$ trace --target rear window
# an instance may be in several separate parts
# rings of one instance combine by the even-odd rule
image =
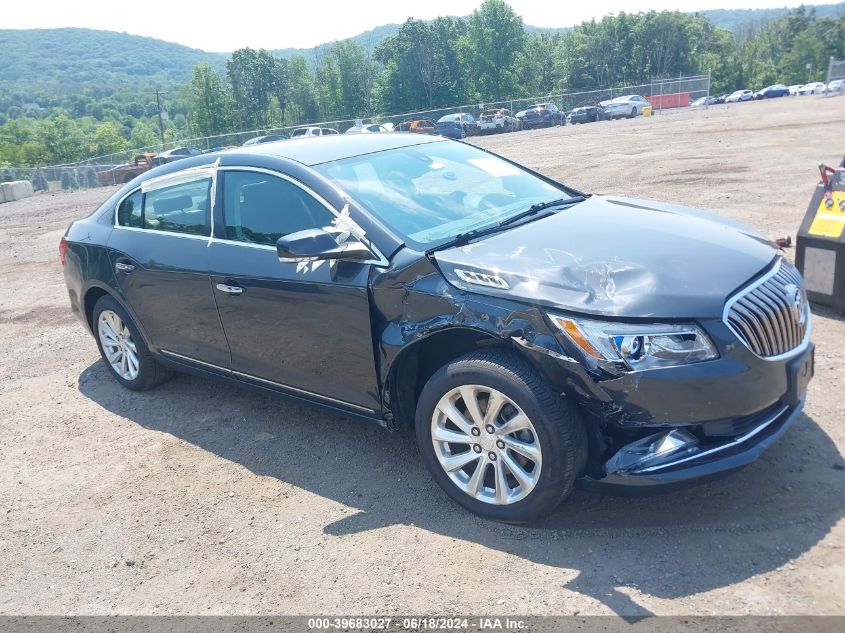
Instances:
[[[143,208],[143,228],[170,232],[203,235],[208,235],[210,179],[203,179],[154,190],[145,194]]]

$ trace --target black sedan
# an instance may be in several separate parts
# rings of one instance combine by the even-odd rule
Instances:
[[[530,107],[523,111],[519,112],[516,116],[521,122],[524,129],[556,126],[565,124],[565,114],[553,103],[542,103]]]
[[[478,134],[478,124],[472,115],[465,113],[447,114],[436,121],[435,133],[453,139],[461,139]]]
[[[128,183],[86,218],[71,224],[59,247],[72,310],[93,335],[111,377],[128,389],[147,390],[161,383],[175,370],[213,377],[319,404],[395,429],[413,429],[425,465],[451,498],[480,516],[522,522],[551,512],[577,483],[606,488],[655,489],[724,474],[752,462],[800,416],[813,366],[809,308],[800,275],[769,241],[742,225],[695,210],[661,203],[582,193],[476,147],[431,136],[378,134],[334,136],[260,145],[192,158],[152,170]]]
[[[609,117],[601,106],[593,105],[591,106],[585,106],[574,108],[568,117],[570,124],[587,123],[610,119]]]
[[[162,152],[156,155],[153,159],[153,164],[157,166],[188,158],[202,154],[200,149],[192,147],[180,147]]]
[[[775,85],[768,86],[759,91],[760,98],[772,98],[789,96],[789,87],[783,84],[773,84]]]

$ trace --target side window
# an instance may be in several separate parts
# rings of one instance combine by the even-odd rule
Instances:
[[[128,227],[141,228],[143,224],[142,215],[142,209],[143,193],[139,190],[124,199],[118,208],[117,215],[117,221],[118,225]]]
[[[225,171],[224,176],[224,222],[227,239],[260,244],[274,245],[281,236],[307,229],[322,228],[330,225],[335,216],[322,204],[299,187],[286,180],[265,174],[245,171]]]
[[[149,191],[145,195],[144,206],[143,227],[163,231],[202,235],[208,235],[209,209],[210,179],[204,179]]]

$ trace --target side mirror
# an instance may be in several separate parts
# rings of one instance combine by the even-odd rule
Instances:
[[[372,252],[362,243],[352,238],[342,244],[338,244],[332,234],[322,229],[309,229],[289,234],[278,239],[276,246],[279,259],[290,261],[339,260],[364,261],[374,258]]]

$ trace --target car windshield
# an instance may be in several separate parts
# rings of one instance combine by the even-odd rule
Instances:
[[[455,122],[460,120],[460,114],[454,114],[450,115],[446,115],[437,120],[438,123],[451,122]]]
[[[385,151],[316,165],[315,169],[330,179],[382,221],[410,246],[419,250],[427,250],[470,230],[492,225],[527,209],[533,204],[550,201],[566,196],[567,192],[504,160],[469,145],[443,141]]]

